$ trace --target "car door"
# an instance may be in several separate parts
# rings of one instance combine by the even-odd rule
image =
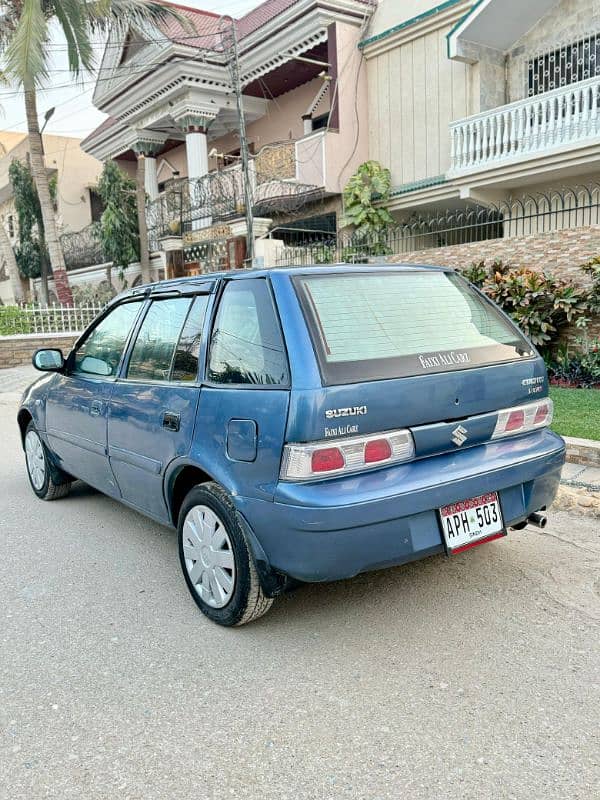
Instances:
[[[163,486],[165,470],[173,459],[188,454],[193,434],[200,388],[197,380],[199,351],[211,284],[207,284],[205,291],[191,296],[153,297],[126,356],[121,375],[115,383],[111,394],[108,421],[108,442],[109,460],[123,499],[129,504],[162,521],[169,521]]]
[[[288,360],[280,324],[269,282],[266,278],[240,278],[225,280],[213,321],[205,379],[203,383],[198,413],[197,429],[204,435],[195,437],[194,445],[201,441],[202,454],[208,470],[216,480],[228,488],[246,496],[272,499],[278,478],[289,403],[290,379]]]
[[[64,374],[57,375],[48,394],[46,404],[46,430],[50,448],[59,459],[63,470],[110,495],[119,496],[109,463],[107,452],[107,414],[110,397],[130,333],[143,303],[138,299],[115,306],[90,327],[68,358]]]

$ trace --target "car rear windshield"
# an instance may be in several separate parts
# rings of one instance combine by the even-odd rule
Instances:
[[[491,302],[487,301],[456,273],[430,270],[401,272],[342,273],[295,276],[294,281],[311,334],[325,384],[338,384],[459,370],[534,357],[531,345]]]

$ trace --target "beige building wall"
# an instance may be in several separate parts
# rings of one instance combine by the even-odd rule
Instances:
[[[16,146],[20,142],[26,137],[25,133],[10,131],[0,131],[0,159]]]
[[[430,0],[379,0],[377,11],[373,16],[367,34],[368,37],[376,36],[389,30],[392,28],[418,16],[430,10],[436,4]]]
[[[345,24],[337,24],[338,73],[340,77],[338,83],[338,96],[340,125],[339,133],[329,132],[326,141],[325,163],[326,167],[326,185],[329,192],[342,192],[344,187],[357,168],[369,158],[369,132],[367,67],[362,54],[358,47],[358,32],[355,27]]]
[[[91,221],[90,201],[88,187],[96,184],[103,165],[94,158],[83,151],[80,146],[80,139],[62,136],[43,135],[46,168],[57,171],[57,219],[63,232],[76,232],[87,226]],[[0,193],[9,183],[8,171],[11,162],[16,159],[26,161],[28,153],[28,139],[22,134],[18,134],[17,143],[0,160]]]
[[[304,135],[302,116],[307,110],[323,83],[322,79],[317,78],[295,89],[269,101],[266,114],[254,122],[247,125],[247,134],[249,143],[253,145],[256,153],[265,145],[274,142],[298,139]],[[240,145],[239,137],[237,131],[233,131],[228,135],[211,141],[209,146],[217,149],[219,153],[226,153],[238,149]],[[330,105],[329,92],[325,97],[314,116],[318,116],[329,111]]]
[[[438,176],[446,172],[450,165],[450,147],[449,124],[453,121],[477,112],[479,108],[477,73],[469,65],[448,60],[445,37],[452,25],[448,24],[411,37],[409,29],[402,41],[379,54],[367,57],[370,157],[391,168],[393,185],[398,186]]]

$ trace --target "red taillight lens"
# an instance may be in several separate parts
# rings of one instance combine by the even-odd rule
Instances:
[[[523,427],[525,422],[525,415],[523,410],[516,410],[511,412],[508,418],[505,428],[505,432],[511,432],[516,431]]]
[[[317,450],[312,453],[311,465],[313,473],[322,473],[344,468],[345,462],[342,452],[337,448],[332,448],[334,447]]]
[[[551,399],[547,398],[542,400],[517,407],[500,410],[498,416],[492,439],[496,439],[515,434],[525,433],[549,426],[552,422],[553,412],[553,404]]]
[[[538,425],[546,422],[550,414],[550,410],[549,405],[545,404],[538,407],[535,416],[534,420],[534,424]]]
[[[389,442],[385,439],[371,440],[366,444],[364,456],[365,463],[375,463],[387,460],[392,457],[392,449]]]

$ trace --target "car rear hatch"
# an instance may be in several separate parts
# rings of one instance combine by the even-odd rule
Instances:
[[[295,275],[292,280],[308,327],[319,366],[321,387],[292,391],[287,433],[288,443],[330,442],[348,437],[361,438],[380,433],[408,429],[414,442],[413,456],[418,458],[481,444],[497,436],[499,423],[513,425],[511,433],[518,433],[519,416],[499,416],[498,411],[526,405],[521,432],[547,424],[552,410],[546,400],[548,413],[544,419],[535,404],[547,396],[547,379],[543,360],[517,328],[495,305],[453,271],[431,268],[386,268]]]

